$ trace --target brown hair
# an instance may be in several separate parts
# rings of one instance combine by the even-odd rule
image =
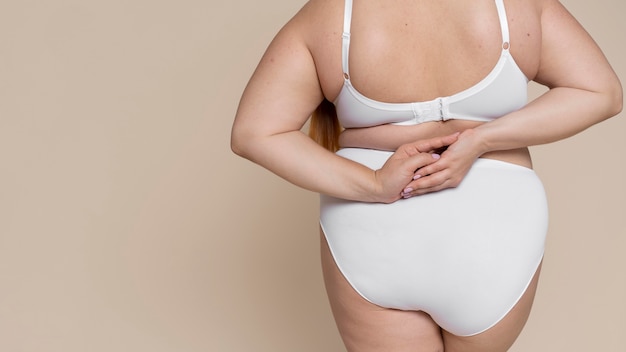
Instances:
[[[335,153],[339,148],[339,135],[341,131],[341,127],[338,120],[334,104],[326,99],[324,99],[312,114],[309,129],[309,136],[316,142],[325,148]]]

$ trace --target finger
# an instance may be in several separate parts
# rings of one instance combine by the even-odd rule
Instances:
[[[432,182],[428,184],[419,184],[415,185],[416,188],[411,192],[404,196],[415,196],[446,189],[458,187],[461,183],[462,179],[447,177],[449,178],[444,178],[441,182],[437,181]]]
[[[435,192],[443,190],[447,188],[449,188],[444,184],[436,186],[427,188],[423,188],[416,190],[412,191],[409,193],[401,193],[401,198],[406,199],[412,198],[413,197]]]
[[[416,196],[420,196],[426,194],[440,191],[449,188],[451,188],[445,184],[441,184],[443,185],[435,186],[436,187],[423,188],[410,193],[411,194],[405,195],[402,197],[406,199]]]
[[[402,190],[401,196],[406,198],[412,196],[425,193],[424,190],[430,190],[437,189],[444,186],[448,180],[448,178],[440,173],[429,176],[426,176],[417,180],[411,182]]]
[[[415,176],[416,170],[435,162],[439,159],[439,155],[435,154],[425,153],[420,153],[413,156],[398,160],[394,161],[398,166],[400,171],[399,175],[396,170],[396,175],[400,176],[404,178],[405,182],[410,182]]]
[[[446,172],[440,172],[439,174],[427,177],[413,182],[402,191],[401,196],[407,198],[428,193],[445,189],[454,188],[458,187],[462,183],[462,178],[445,176],[438,177]],[[409,191],[406,189],[408,188],[412,189]]]
[[[440,159],[440,154],[423,153],[419,153],[410,157],[406,159],[407,167],[409,167],[414,176],[416,170],[417,170],[434,163]]]
[[[409,144],[408,143],[407,150],[416,150],[420,152],[430,152],[450,145],[457,141],[459,133],[455,133],[450,135],[440,137],[436,137],[424,140],[420,140]]]
[[[437,158],[440,159],[439,162],[426,165],[416,170],[413,177],[414,180],[417,180],[426,176],[433,175],[438,173],[448,168],[449,164],[444,158],[443,160],[441,156]],[[432,155],[437,155],[436,153]]]
[[[414,175],[414,179],[416,180],[420,178],[434,174],[446,168],[442,165],[427,165],[422,167],[415,171]]]
[[[402,192],[401,195],[402,198],[407,199],[416,196],[424,195],[425,194],[440,191],[445,189],[454,188],[453,184],[450,181],[446,180],[446,181],[440,184],[434,185],[430,187],[420,188],[415,189],[408,193]]]
[[[412,142],[413,143],[409,143],[401,145],[396,151],[396,153],[402,153],[410,157],[421,153],[426,152],[426,150],[424,151],[420,150],[418,146],[418,143]]]

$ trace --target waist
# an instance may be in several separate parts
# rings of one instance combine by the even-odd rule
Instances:
[[[336,154],[347,159],[354,161],[374,170],[379,169],[384,165],[387,160],[394,152],[371,149],[357,148],[342,148],[336,152]],[[507,158],[499,158],[489,157],[481,157],[476,160],[472,167],[473,170],[476,166],[489,168],[493,167],[502,168],[535,175],[535,171],[524,165],[506,160],[501,160]]]
[[[532,161],[530,153],[528,148],[521,148],[517,149],[499,151],[495,151],[484,154],[479,158],[497,160],[521,166],[532,169]]]
[[[400,126],[393,124],[363,129],[345,129],[340,138],[340,143],[342,148],[349,147],[355,147],[367,149],[390,151],[397,149],[400,145],[430,138],[448,135],[466,130],[475,128],[484,123],[484,122],[454,119],[452,120],[437,122],[428,122],[417,124]],[[530,168],[532,168],[532,163],[530,154],[528,148],[520,148],[518,149],[494,151],[481,155],[480,158],[490,159],[502,161]],[[364,131],[364,134],[358,130]]]

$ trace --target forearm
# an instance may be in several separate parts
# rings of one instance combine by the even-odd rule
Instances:
[[[537,73],[533,80],[552,89],[520,110],[475,128],[474,135],[482,152],[511,149],[554,142],[574,135],[593,125],[619,113],[622,108],[622,89],[619,81],[606,58],[591,37],[558,1],[545,1],[543,5],[541,18],[542,30],[542,43],[540,60]]]
[[[295,185],[311,191],[327,194],[338,198],[368,202],[382,201],[377,196],[377,192],[374,171],[360,164],[338,156],[322,148],[300,131],[291,131],[268,136],[233,136],[233,150],[239,155],[256,163]]]
[[[480,154],[491,151],[506,150],[554,142],[574,135],[586,129],[595,124],[615,115],[621,111],[622,101],[621,89],[618,83],[614,88],[605,92],[595,92],[572,88],[558,88],[552,89],[523,108],[491,122],[479,126],[474,129],[475,135],[479,142]]]

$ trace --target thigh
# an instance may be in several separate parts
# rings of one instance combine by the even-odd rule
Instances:
[[[490,329],[482,333],[472,336],[466,337],[456,336],[448,332],[444,331],[442,333],[446,352],[505,352],[511,347],[521,332],[529,316],[537,287],[541,265],[535,273],[533,278],[529,286],[524,294],[514,307],[503,319]]]
[[[443,350],[441,331],[438,325],[425,312],[405,311],[384,308],[371,303],[366,300],[355,291],[339,270],[330,251],[324,235],[321,235],[321,254],[324,279],[332,311],[341,336],[348,351],[369,352],[434,352]]]

